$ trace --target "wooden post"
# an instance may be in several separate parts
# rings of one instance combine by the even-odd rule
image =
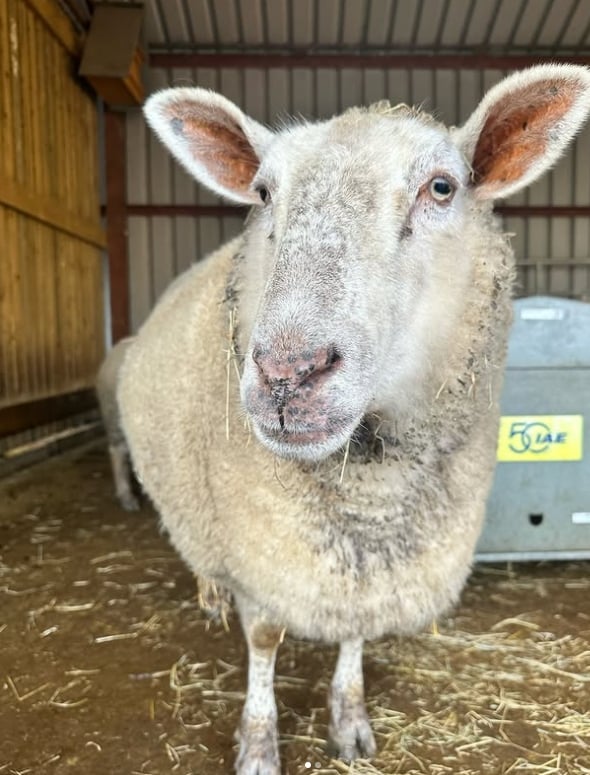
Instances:
[[[111,327],[113,344],[130,333],[129,275],[128,268],[126,193],[126,170],[125,166],[126,140],[125,113],[105,109],[105,138],[107,243],[110,285]]]

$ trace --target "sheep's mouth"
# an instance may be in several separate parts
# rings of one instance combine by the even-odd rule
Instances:
[[[328,431],[324,429],[301,431],[294,431],[283,428],[278,431],[265,429],[265,432],[268,437],[278,442],[295,445],[322,442],[326,440],[330,435]]]
[[[254,421],[253,425],[259,440],[272,452],[280,457],[318,461],[335,452],[346,444],[359,421],[351,419],[347,420],[332,421],[322,425],[305,427],[289,427],[284,424],[268,425]]]

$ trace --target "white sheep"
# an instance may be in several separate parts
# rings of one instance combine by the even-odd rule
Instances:
[[[127,355],[119,390],[123,423],[137,470],[178,550],[191,568],[233,592],[249,648],[248,689],[239,729],[238,775],[276,775],[280,771],[273,678],[276,651],[285,630],[300,637],[341,643],[330,695],[330,739],[337,753],[345,759],[374,754],[375,744],[365,708],[362,669],[362,640],[418,631],[455,603],[469,571],[494,465],[500,388],[509,326],[513,253],[493,214],[492,203],[532,182],[557,159],[590,112],[590,71],[581,67],[549,65],[512,75],[491,90],[462,128],[449,130],[424,113],[404,106],[349,110],[327,122],[294,124],[272,133],[221,96],[202,89],[178,88],[155,93],[144,107],[148,121],[166,145],[198,180],[235,202],[254,206],[243,234],[185,273],[160,300]]]
[[[128,446],[120,422],[119,410],[116,395],[116,391],[119,374],[123,360],[133,340],[131,336],[116,343],[108,352],[99,369],[96,379],[95,387],[103,422],[107,436],[110,459],[116,495],[122,508],[128,511],[134,511],[140,508],[139,502],[133,491],[133,476],[130,464]]]

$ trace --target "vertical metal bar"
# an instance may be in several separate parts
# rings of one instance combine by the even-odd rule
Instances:
[[[153,219],[151,215],[147,221],[147,229],[149,244],[149,260],[148,285],[149,309],[153,308],[155,301],[155,289],[154,266],[155,262],[154,249],[153,229],[154,229]],[[153,169],[152,152],[151,150],[153,141],[152,134],[148,133],[145,144],[146,187],[148,194],[148,201],[152,204],[153,178]],[[169,70],[167,70],[167,77],[169,78]]]
[[[430,70],[431,90],[431,103],[429,107],[429,112],[435,111],[438,104],[438,93],[437,72],[434,68]]]
[[[461,118],[460,97],[460,71],[456,69],[453,71],[454,77],[454,109],[455,111],[454,122],[457,126],[461,122]]]
[[[575,281],[576,273],[574,263],[577,257],[574,255],[575,235],[575,222],[574,218],[570,217],[569,222],[569,255],[571,259],[568,275],[568,287],[572,298],[576,297]],[[576,202],[576,197],[578,178],[578,142],[573,142],[573,147],[571,151],[572,155],[572,169],[570,178],[571,182],[569,204],[574,205]]]
[[[550,265],[545,266],[544,277],[545,287],[543,292],[550,294],[553,276]],[[548,227],[547,244],[549,248],[548,254],[552,249],[554,229],[554,218],[548,218]],[[551,204],[555,204],[555,182],[553,172],[549,172],[549,200]],[[547,259],[551,258],[551,255],[547,254]]]
[[[126,133],[125,114],[106,110],[104,118],[105,124],[106,199],[107,244],[109,268],[112,342],[114,343],[129,333],[130,327],[126,203]]]
[[[171,223],[170,227],[172,256],[171,257],[171,271],[172,279],[178,276],[179,272],[178,257],[179,255],[177,227],[177,219],[173,215],[170,219]],[[175,162],[171,162],[171,157],[167,154],[168,159],[167,172],[170,195],[173,204],[177,204],[177,196],[175,182]],[[170,83],[170,76],[168,80]]]
[[[318,84],[319,80],[319,69],[315,69],[311,71],[312,79],[312,86],[313,90],[312,99],[312,109],[314,118],[318,118],[319,112],[319,88]]]
[[[240,106],[243,110],[246,110],[246,84],[245,69],[241,68],[238,72],[239,78],[239,86],[240,98],[239,102]]]
[[[272,122],[274,117],[270,115],[270,69],[265,69],[263,73],[264,77],[264,88],[265,92],[264,97],[264,112],[265,116],[264,119],[269,126]]]
[[[288,21],[287,38],[289,48],[293,51],[294,45],[295,11],[295,3],[285,0],[287,4],[288,13],[287,17]],[[288,72],[288,76],[289,100],[288,98],[289,112],[290,116],[294,116],[294,93],[295,89],[294,85],[295,81],[295,73],[294,68],[290,68]]]

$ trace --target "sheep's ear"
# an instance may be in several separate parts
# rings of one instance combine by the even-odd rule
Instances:
[[[217,93],[202,88],[171,88],[156,93],[149,98],[144,106],[144,113],[150,126],[172,153],[194,177],[215,192],[238,203],[247,204],[260,203],[260,199],[251,189],[251,183],[259,167],[261,156],[273,137],[272,132],[244,114],[236,105]]]
[[[453,140],[461,149],[472,169],[472,182],[476,197],[482,200],[508,196],[532,182],[548,169],[558,158],[585,121],[590,111],[590,72],[587,68],[569,65],[541,65],[509,76],[489,91],[464,126],[454,131]]]

